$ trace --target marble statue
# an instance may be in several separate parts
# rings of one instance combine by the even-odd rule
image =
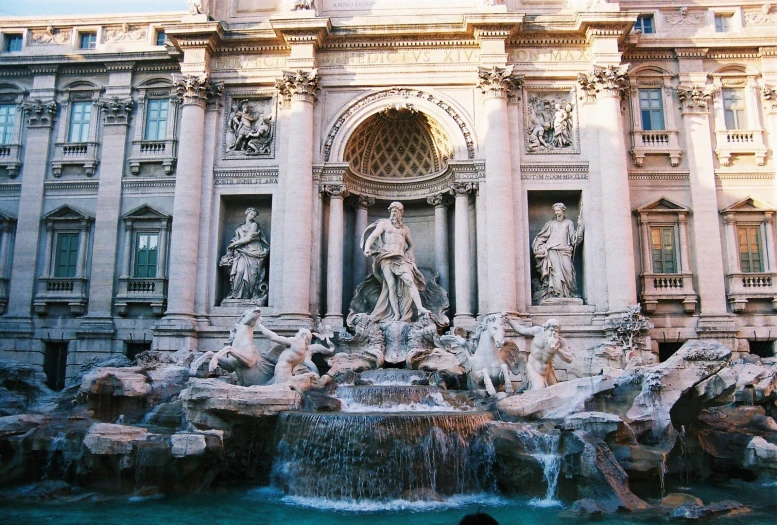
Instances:
[[[484,387],[490,396],[496,396],[496,387],[503,385],[507,394],[513,393],[513,388],[509,378],[509,371],[519,363],[519,351],[517,347],[512,341],[506,340],[505,334],[507,315],[502,313],[488,315],[478,326],[472,338],[466,338],[453,334],[444,335],[439,338],[442,343],[456,351],[462,365],[467,373],[469,388]]]
[[[560,325],[556,319],[549,319],[542,326],[526,327],[513,320],[508,321],[511,327],[522,336],[533,337],[526,368],[528,381],[530,390],[539,390],[558,383],[553,365],[553,359],[557,354],[564,362],[572,363],[573,356],[566,341],[560,334]]]
[[[273,342],[284,347],[279,356],[271,383],[278,384],[290,381],[294,373],[312,373],[318,376],[320,371],[312,360],[313,354],[333,355],[334,348],[312,343],[312,332],[307,329],[301,329],[292,337],[281,336],[265,327],[259,319],[257,326],[261,333]]]
[[[314,0],[292,0],[292,11],[303,10],[310,10],[314,9]]]
[[[209,351],[193,361],[190,367],[190,375],[196,375],[200,366],[209,359],[209,373],[213,374],[218,367],[229,372],[234,372],[237,376],[241,386],[263,385],[268,384],[273,378],[275,370],[275,365],[271,357],[262,354],[254,342],[254,327],[260,318],[260,309],[256,307],[245,311],[235,324],[229,340],[224,348],[215,353]]]
[[[376,322],[391,321],[403,321],[408,322],[430,313],[422,304],[420,293],[426,286],[425,279],[415,264],[412,239],[409,228],[403,223],[403,204],[393,201],[389,206],[390,218],[379,220],[369,226],[362,235],[361,247],[366,257],[375,256],[372,270],[374,277],[382,283],[382,289],[371,315]],[[413,306],[418,314],[413,316]],[[373,231],[364,239],[366,234],[371,230]]]
[[[576,275],[574,267],[574,258],[576,247],[582,242],[584,229],[579,216],[577,228],[570,219],[565,218],[564,212],[567,207],[562,203],[557,203],[552,206],[556,217],[547,222],[533,240],[532,247],[541,281],[540,303],[550,298],[573,298],[578,297]]]
[[[245,210],[246,221],[237,228],[233,238],[227,247],[227,253],[221,258],[220,266],[230,267],[230,280],[231,290],[226,299],[245,299],[259,301],[260,305],[265,305],[267,298],[266,269],[269,252],[269,243],[256,221],[257,212],[255,208],[250,207]]]
[[[204,13],[202,2],[202,0],[188,0],[189,8],[189,15],[196,15]]]

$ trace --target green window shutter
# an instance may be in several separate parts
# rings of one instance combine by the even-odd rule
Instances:
[[[75,233],[61,233],[57,235],[57,242],[55,258],[55,272],[54,276],[58,278],[71,278],[76,276],[76,272],[79,244],[79,234]]]
[[[142,233],[138,233],[136,236],[134,278],[152,278],[156,277],[157,272],[158,234]]]

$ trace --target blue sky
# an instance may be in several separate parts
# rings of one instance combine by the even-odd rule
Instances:
[[[105,0],[0,0],[0,17],[7,16],[33,16],[120,13],[147,12],[188,11],[188,0],[131,0],[127,1]]]

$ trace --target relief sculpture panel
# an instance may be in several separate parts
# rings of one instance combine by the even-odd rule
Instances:
[[[226,113],[226,120],[224,124],[224,133],[222,157],[226,159],[267,158],[274,158],[275,148],[274,140],[275,130],[274,100],[272,97],[254,98],[236,96],[229,98],[229,109]]]
[[[579,132],[574,90],[533,90],[527,89],[525,98],[526,102],[524,106],[525,140],[525,151],[529,154],[560,154],[579,153]]]

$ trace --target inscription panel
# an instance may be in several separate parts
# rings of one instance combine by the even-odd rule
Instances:
[[[425,0],[421,3],[417,0],[323,0],[321,4],[323,13],[340,14],[356,13],[367,14],[375,12],[398,11],[419,11],[465,9],[475,8],[476,0]]]

